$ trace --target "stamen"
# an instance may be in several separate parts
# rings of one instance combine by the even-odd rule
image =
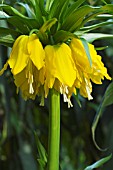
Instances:
[[[73,107],[73,106],[70,99],[68,97],[69,89],[68,91],[68,86],[67,86],[63,84],[62,84],[60,88],[60,93],[64,95],[63,96],[64,102],[68,102],[68,108]]]
[[[31,82],[29,85],[29,93],[32,94],[34,93],[34,90]]]
[[[90,87],[89,87],[87,79],[85,77],[86,87],[86,91],[88,96],[88,100],[92,100],[93,98],[90,93]]]
[[[33,64],[31,60],[29,58],[27,62],[26,73],[26,77],[28,80],[29,89],[29,93],[32,94],[34,93],[33,82],[34,82],[33,77]]]

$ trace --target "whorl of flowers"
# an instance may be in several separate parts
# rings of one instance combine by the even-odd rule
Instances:
[[[87,5],[79,7],[81,3],[77,5],[77,3],[72,4],[72,6],[68,4],[70,2],[64,0],[60,1],[55,0],[51,2],[47,0],[46,5],[37,1],[32,2],[31,0],[30,3],[34,12],[29,8],[29,17],[25,16],[12,7],[8,5],[1,4],[0,9],[4,10],[4,20],[6,19],[11,24],[16,27],[16,31],[6,28],[0,28],[2,32],[8,33],[8,30],[11,36],[7,42],[2,39],[2,43],[8,46],[12,46],[12,50],[9,58],[0,73],[1,75],[6,70],[8,65],[9,65],[14,78],[14,82],[18,90],[20,90],[24,99],[35,99],[36,96],[47,97],[50,89],[55,88],[59,93],[63,94],[64,102],[68,102],[68,107],[73,106],[70,99],[73,93],[76,95],[79,88],[80,94],[85,97],[89,100],[93,99],[91,94],[92,90],[92,82],[96,84],[101,84],[104,77],[109,80],[112,78],[107,74],[107,70],[102,61],[101,60],[101,56],[98,55],[93,45],[85,41],[87,48],[86,50],[83,41],[82,43],[81,37],[85,31],[88,29],[82,26],[93,17],[92,12],[98,15],[99,9]],[[113,8],[113,4],[112,6],[106,5],[101,8],[101,12],[106,11]],[[15,20],[10,20],[15,16]],[[82,31],[80,30],[82,27]],[[11,37],[15,37],[14,39]]]

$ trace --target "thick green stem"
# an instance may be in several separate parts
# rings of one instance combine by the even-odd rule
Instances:
[[[52,89],[51,91],[50,89],[50,95],[49,102],[50,100],[49,111],[49,133],[48,154],[48,170],[59,170],[59,152],[60,136],[60,96],[59,92],[55,91],[57,90]]]

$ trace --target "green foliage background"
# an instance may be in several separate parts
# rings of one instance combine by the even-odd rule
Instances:
[[[39,100],[37,97],[35,101],[30,100],[26,102],[21,98],[21,94],[16,95],[16,88],[13,82],[13,78],[9,69],[0,79],[0,170],[37,170],[39,169],[37,160],[39,155],[37,150],[36,143],[34,135],[34,131],[36,131],[41,142],[47,150],[48,140],[48,100],[45,100],[45,106],[43,107],[39,106]],[[91,132],[91,127],[95,114],[104,94],[107,87],[110,82],[105,80],[102,85],[93,85],[93,92],[94,100],[88,102],[85,98],[80,97],[82,107],[80,108],[73,95],[72,100],[74,107],[70,109],[67,108],[67,104],[63,103],[63,100],[61,100],[61,144],[60,163],[63,170],[83,170],[87,166],[98,160],[102,157],[108,154],[113,152],[113,104],[105,109],[97,127],[96,132],[96,140],[98,144],[102,149],[108,147],[108,151],[104,152],[99,151],[95,146],[92,139]],[[105,39],[103,40],[99,40],[94,42],[96,47],[110,46],[106,49],[98,52],[103,58],[103,61],[108,69],[109,74],[112,76],[113,74],[113,39]],[[9,55],[10,49],[0,45],[0,69],[7,59]],[[98,32],[108,33],[113,34],[113,25],[108,25],[110,26],[105,26],[96,30]],[[105,170],[112,169],[113,165],[113,159],[111,159],[105,166],[99,169]],[[102,1],[94,0],[89,0],[88,3],[92,5],[101,5]],[[7,3],[15,3],[15,0],[9,1],[7,0]],[[113,3],[113,0],[106,0],[107,3]],[[0,25],[7,24],[0,21]],[[23,8],[19,9],[24,13],[25,12]]]

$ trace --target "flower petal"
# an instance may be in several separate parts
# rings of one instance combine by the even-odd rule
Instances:
[[[18,74],[17,73],[14,77],[15,81],[15,86],[16,84],[17,88],[20,88],[22,93],[22,95],[25,100],[31,98],[31,99],[35,99],[36,95],[36,88],[34,87],[35,85],[34,83],[33,86],[35,90],[33,93],[30,93],[30,87],[28,83],[28,79],[26,77],[26,73],[25,68],[23,71]]]
[[[45,53],[43,47],[36,34],[31,34],[33,35],[29,36],[28,46],[28,50],[30,57],[30,58],[34,64],[37,68],[38,70],[42,68],[44,65]]]
[[[61,83],[66,85],[70,87],[72,86],[76,78],[76,69],[71,55],[71,51],[69,47],[69,46],[64,43],[60,45],[57,45],[53,46],[49,45],[45,47],[45,52],[46,56],[45,60],[47,71],[50,74],[56,78],[58,78],[58,79]]]
[[[71,40],[70,47],[72,51],[72,55],[73,59],[77,66],[78,65],[81,69],[81,70],[85,72],[89,72],[90,74],[91,70],[91,67],[87,56],[83,45],[81,41],[79,39],[75,38],[74,38]]]
[[[27,64],[28,54],[27,48],[28,36],[22,35],[21,36],[17,38],[13,46],[12,51],[10,55],[9,61],[8,62],[10,66],[11,69],[12,67],[12,70],[11,70],[14,75],[18,74],[20,72],[25,68]]]

